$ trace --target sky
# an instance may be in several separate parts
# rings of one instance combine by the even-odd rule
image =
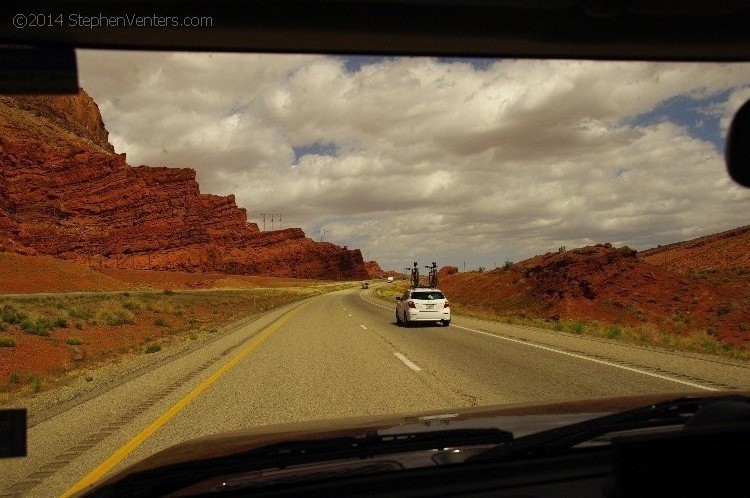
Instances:
[[[734,112],[750,97],[750,63],[734,64],[412,58],[303,55],[78,51],[79,82],[98,104],[112,144],[133,165],[195,168],[202,193],[236,196],[237,205],[248,210],[248,221],[263,225],[260,213],[276,213],[274,228],[301,227],[309,237],[361,250],[365,260],[377,260],[383,269],[402,270],[413,263],[489,269],[551,251],[607,242],[640,250],[746,225],[750,193],[728,178],[723,159],[724,139]]]

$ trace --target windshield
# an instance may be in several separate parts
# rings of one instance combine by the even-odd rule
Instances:
[[[424,300],[429,300],[444,299],[444,295],[439,292],[411,292],[411,299]]]
[[[0,103],[0,402],[29,410],[29,457],[0,461],[0,494],[59,494],[76,490],[171,446],[194,438],[288,423],[630,395],[750,388],[748,341],[750,337],[750,227],[746,225],[750,192],[730,181],[723,164],[724,140],[734,111],[750,97],[750,63],[679,63],[146,52],[77,50],[81,92],[70,96],[2,95]],[[447,299],[446,305],[411,304],[402,299],[415,286],[441,289],[411,293],[416,300]]]

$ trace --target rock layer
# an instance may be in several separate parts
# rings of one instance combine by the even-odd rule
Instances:
[[[366,278],[368,274],[360,250],[350,250],[328,243],[316,243],[297,228],[260,233],[256,224],[247,222],[246,210],[237,206],[233,195],[225,196],[201,194],[194,170],[183,168],[129,166],[124,154],[115,154],[95,102],[82,89],[77,96],[0,97],[0,249],[25,254],[45,254],[104,267],[114,266],[158,270],[219,271],[228,273],[326,279]]]

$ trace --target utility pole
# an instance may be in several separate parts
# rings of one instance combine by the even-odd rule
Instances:
[[[266,217],[267,213],[260,213],[260,216],[262,216],[263,224],[263,230],[265,233],[265,225]]]
[[[274,230],[273,225],[274,220],[274,216],[278,216],[278,220],[280,223],[281,219],[281,214],[276,214],[272,213],[271,216],[271,226],[272,231]]]
[[[328,230],[324,228],[320,231],[322,232],[321,241],[322,242],[324,241],[325,235],[327,231]]]

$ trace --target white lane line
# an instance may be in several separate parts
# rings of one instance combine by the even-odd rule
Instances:
[[[495,339],[499,339],[560,354],[609,366],[673,382],[708,391],[719,391],[717,389],[655,373],[607,361],[589,357],[581,354],[569,352],[512,338],[500,336],[457,325],[454,326],[458,328],[487,336]]]
[[[519,344],[573,357],[637,373],[649,376],[708,391],[718,391],[719,389],[713,388],[667,376],[630,367],[611,362],[590,357],[580,354],[568,352],[545,346],[485,332],[457,325],[450,325],[453,327],[484,335],[496,339],[501,339]],[[373,302],[366,299],[360,294],[363,300],[369,303],[382,308],[392,310],[393,308],[387,307]]]
[[[421,368],[412,362],[410,360],[400,353],[397,352],[393,354],[403,362],[406,366],[415,371],[421,371]]]
[[[365,325],[361,324],[359,325],[362,329],[367,330],[367,327]]]
[[[390,307],[384,306],[366,299],[360,293],[360,297],[365,301],[373,305],[386,309],[390,310],[394,310],[395,309]]]

